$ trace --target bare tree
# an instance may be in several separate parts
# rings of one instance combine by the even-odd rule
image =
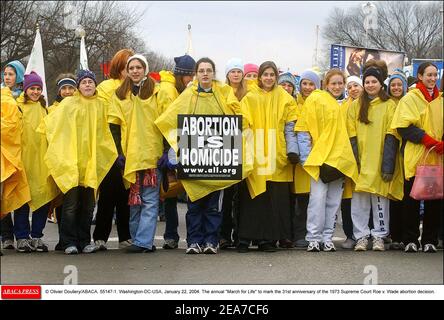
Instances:
[[[389,1],[385,2],[377,2],[378,14],[378,30],[369,30],[368,35],[368,46],[374,48],[398,51],[404,51],[409,59],[416,58],[438,58],[442,57],[442,19],[440,11],[442,8],[442,2],[421,3],[418,1]],[[335,8],[327,20],[327,24],[323,29],[323,38],[332,44],[335,43],[352,46],[365,47],[364,15],[359,4],[356,6],[346,11],[342,9]]]
[[[46,79],[48,92],[55,94],[55,79],[59,73],[70,72],[75,72],[79,63],[80,40],[76,36],[73,30],[66,29],[65,24],[64,1],[1,1],[1,17],[2,35],[1,44],[2,48],[1,57],[2,66],[9,61],[17,59],[25,62],[31,51],[35,35],[36,21],[39,24],[44,54]],[[85,38],[89,68],[96,73],[99,81],[104,78],[99,64],[110,60],[117,51],[123,48],[130,48],[147,56],[151,70],[158,71],[162,68],[171,67],[172,61],[148,49],[142,39],[134,31],[134,27],[139,23],[144,12],[140,12],[137,8],[129,8],[116,1],[76,1],[75,5],[80,17],[79,23],[85,30],[86,34]]]

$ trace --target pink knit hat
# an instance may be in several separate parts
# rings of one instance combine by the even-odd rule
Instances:
[[[259,69],[259,67],[257,65],[253,64],[245,64],[244,67],[244,75],[247,75],[249,73],[254,72],[258,73]]]

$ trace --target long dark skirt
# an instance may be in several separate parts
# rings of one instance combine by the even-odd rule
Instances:
[[[267,182],[267,191],[256,197],[251,199],[245,179],[240,185],[240,209],[238,233],[240,239],[259,240],[268,240],[291,239],[291,224],[289,183],[283,182]]]

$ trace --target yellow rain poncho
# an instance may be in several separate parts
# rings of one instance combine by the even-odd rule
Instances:
[[[297,120],[297,109],[296,102],[293,97],[286,92],[282,87],[278,86],[269,92],[257,87],[251,86],[250,92],[242,99],[241,104],[242,111],[248,119],[254,138],[254,148],[246,151],[254,155],[254,167],[253,171],[247,178],[247,183],[250,195],[252,199],[266,191],[266,181],[283,182],[293,182],[293,165],[288,161],[287,157],[285,133],[284,132],[286,123]]]
[[[48,150],[45,157],[45,162],[57,185],[64,194],[74,187],[89,187],[97,190],[100,184],[110,169],[117,157],[117,152],[107,121],[107,109],[104,101],[98,98],[97,93],[91,97],[85,97],[77,91],[73,96],[63,99],[58,108],[44,119],[44,126],[40,131],[45,132],[48,143]]]
[[[48,107],[47,112],[48,110],[48,114],[51,113],[56,110],[60,103],[61,102],[55,101],[52,105]]]
[[[194,81],[191,87],[187,88],[168,108],[155,122],[155,123],[172,148],[177,152],[178,151],[177,140],[177,114],[192,114],[219,115],[223,114],[230,115],[240,114],[240,105],[230,86],[224,85],[217,81],[213,81],[212,89],[214,93],[197,92],[198,82]],[[182,183],[191,201],[195,201],[215,191],[224,189],[240,181],[237,180],[181,180]],[[243,154],[243,178],[247,175],[251,169],[246,163],[246,154],[244,145]],[[247,119],[243,118],[243,126],[245,127]]]
[[[395,112],[391,126],[392,129],[402,128],[406,128],[412,125],[424,130],[424,132],[440,142],[443,136],[443,104],[442,91],[440,96],[429,103],[418,88],[410,91],[400,100]],[[425,154],[427,148],[422,144],[417,144],[407,141],[404,152],[404,164],[405,178],[408,180],[416,174],[416,167]],[[430,152],[426,163],[431,164],[437,164],[440,158],[435,151]]]
[[[22,132],[22,123],[21,114],[9,88],[5,87],[1,89],[1,181],[2,185],[1,206],[1,217],[14,210],[19,208],[31,200],[30,191],[21,156],[22,152],[21,138]]]
[[[161,115],[173,102],[179,95],[179,94],[175,86],[176,84],[175,78],[173,72],[163,70],[159,72],[160,78],[161,76],[161,81],[159,86],[160,88],[157,94],[158,115]]]
[[[126,158],[125,167],[123,177],[127,182],[126,186],[129,187],[129,183],[136,183],[136,172],[142,170],[157,168],[157,163],[163,152],[162,135],[155,125],[154,120],[158,118],[157,97],[158,86],[156,87],[151,97],[143,101],[139,96],[128,93],[126,100],[121,100],[114,94],[109,109],[108,118],[108,122],[121,126],[121,144],[123,153]]]
[[[110,103],[115,92],[120,86],[123,82],[119,79],[110,79],[103,81],[97,86],[98,97],[104,100],[109,104]]]
[[[358,99],[353,102],[348,111],[347,128],[350,137],[357,137],[359,158],[360,162],[360,172],[355,187],[355,192],[365,192],[386,197],[386,198],[402,200],[403,196],[403,181],[400,158],[398,155],[396,159],[395,169],[392,181],[388,182],[383,181],[381,175],[381,167],[383,159],[383,155],[384,143],[386,134],[391,134],[398,139],[400,139],[397,133],[390,128],[396,106],[394,102],[390,99],[384,102],[380,98],[376,98],[371,101],[368,112],[368,118],[371,123],[367,125],[359,121],[360,100]]]
[[[40,103],[29,100],[25,103],[24,98],[24,92],[17,99],[18,106],[23,111],[22,154],[22,158],[31,194],[31,200],[29,203],[30,208],[34,211],[54,199],[60,193],[45,163],[44,159],[48,146],[45,136],[40,134],[36,131],[39,126],[47,115],[47,110]]]
[[[312,149],[303,167],[315,181],[319,180],[319,168],[324,163],[335,168],[354,181],[358,178],[357,166],[347,132],[345,120],[339,104],[331,94],[326,91],[316,89],[304,102],[301,118],[296,122],[295,131],[302,132],[308,132],[312,139]]]
[[[294,180],[292,186],[291,184],[291,189],[292,193],[300,194],[309,193],[310,191],[310,178],[309,174],[305,171],[300,163],[299,163],[294,166]],[[302,113],[302,108],[305,101],[302,94],[298,93],[296,98],[297,108],[298,119]]]

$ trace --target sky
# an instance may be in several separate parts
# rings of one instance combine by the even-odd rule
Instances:
[[[215,61],[218,80],[225,77],[225,64],[231,57],[240,57],[244,63],[252,63],[259,64],[267,60],[273,60],[281,70],[299,73],[313,66],[316,38],[316,25],[320,25],[319,40],[319,50],[324,42],[321,35],[322,30],[327,18],[334,7],[346,8],[367,3],[364,1],[206,1],[156,1],[136,2],[128,1],[126,5],[137,6],[146,12],[136,30],[151,50],[162,54],[168,58],[185,54],[187,49],[188,39],[188,24],[192,25],[191,32],[193,51],[192,55],[195,60],[207,56]]]

